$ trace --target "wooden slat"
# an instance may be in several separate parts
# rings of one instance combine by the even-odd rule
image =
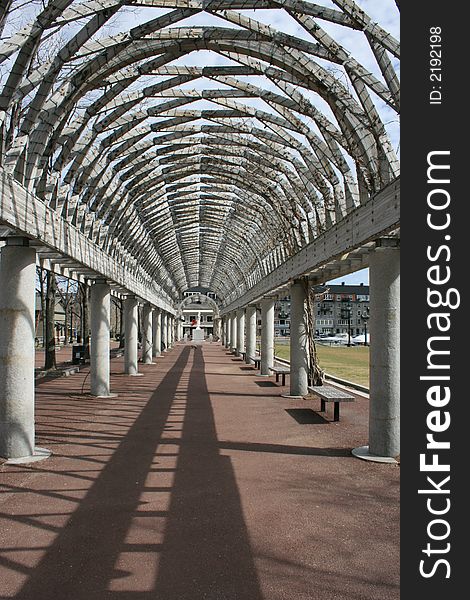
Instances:
[[[139,267],[132,272],[109,256],[76,228],[69,224],[55,211],[49,208],[40,200],[12,179],[4,170],[0,168],[0,223],[12,228],[20,234],[38,241],[65,257],[78,263],[95,274],[119,285],[140,298],[174,315],[175,308],[166,293]]]
[[[252,303],[296,279],[303,276],[318,273],[334,259],[339,259],[347,252],[357,249],[399,227],[400,223],[400,182],[399,178],[392,183],[372,198],[365,204],[357,208],[319,237],[254,286],[246,295],[228,302],[223,308],[222,315],[226,314]]]

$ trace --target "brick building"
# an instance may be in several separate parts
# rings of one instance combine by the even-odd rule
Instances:
[[[369,307],[369,286],[363,284],[355,285],[347,285],[343,283],[339,285],[318,286],[315,290],[317,294],[323,294],[322,300],[315,303],[316,334],[320,336],[333,335],[351,332],[351,336],[363,334],[367,326]],[[275,322],[275,335],[281,337],[290,336],[290,299],[287,295],[276,303]]]

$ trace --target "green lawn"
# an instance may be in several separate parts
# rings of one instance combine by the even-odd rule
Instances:
[[[369,386],[369,347],[359,346],[353,346],[348,348],[347,346],[325,346],[317,343],[316,347],[318,352],[320,365],[323,370],[330,374],[367,387]],[[275,349],[276,356],[290,361],[290,348],[288,344],[276,344]]]

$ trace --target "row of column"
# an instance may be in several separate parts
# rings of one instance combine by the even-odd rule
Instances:
[[[7,245],[1,249],[0,272],[0,457],[16,459],[35,456],[34,402],[35,326],[36,250],[28,246],[28,240],[21,238],[8,238]],[[90,379],[91,395],[98,397],[111,397],[110,382],[110,306],[111,292],[109,284],[103,280],[96,280],[90,288],[90,324],[91,332],[90,355]],[[176,338],[180,340],[173,316],[146,303],[142,312],[142,363],[151,364],[153,359],[172,347]],[[138,376],[138,300],[131,295],[124,300],[123,319],[125,341],[124,360],[124,372],[131,376]]]
[[[110,286],[105,282],[96,281],[91,288],[90,300],[91,328],[90,370],[91,374],[91,394],[100,397],[110,395],[109,360],[110,320]],[[162,351],[167,351],[173,347],[175,338],[179,339],[175,327],[174,317],[146,303],[142,310],[142,353],[141,360],[143,364],[152,364],[154,358],[160,356]],[[123,325],[125,342],[124,353],[124,372],[131,376],[138,376],[138,300],[133,296],[129,296],[124,299],[123,314]]]
[[[378,240],[369,258],[370,281],[370,365],[369,454],[378,457],[394,457],[399,454],[400,354],[399,350],[400,328],[399,318],[400,302],[400,250],[395,240]],[[294,281],[290,289],[291,304],[290,333],[290,396],[302,397],[308,394],[309,357],[306,322],[306,288],[302,281]],[[222,329],[224,346],[238,356],[245,351],[247,364],[251,363],[256,351],[257,306],[250,306],[224,316]],[[270,367],[274,366],[274,320],[275,298],[267,297],[260,302],[261,318],[260,375],[271,375]]]
[[[10,237],[1,251],[0,272],[0,456],[10,458],[30,456],[34,453],[34,367],[36,251],[28,246],[28,240]],[[371,454],[379,456],[397,456],[399,452],[399,297],[400,254],[398,246],[379,243],[370,256],[370,379],[369,446]],[[91,393],[96,396],[110,396],[109,360],[110,288],[105,281],[96,281],[91,290]],[[291,356],[290,393],[294,396],[306,396],[308,377],[308,357],[305,321],[305,289],[301,282],[295,281],[291,288]],[[234,348],[238,355],[245,350],[247,364],[255,354],[257,314],[255,305],[225,317],[223,329],[224,344],[228,348]],[[150,306],[145,306],[143,312],[143,362],[147,363],[160,354],[162,342],[165,349],[172,348],[175,330],[173,317]],[[133,297],[127,297],[124,304],[125,358],[125,372],[130,375],[138,375],[138,301]],[[274,362],[274,298],[264,298],[261,303],[261,375],[269,375]]]
[[[226,348],[232,350],[236,356],[240,356],[242,352],[246,352],[245,360],[247,364],[252,364],[252,359],[256,354],[257,310],[257,306],[252,305],[226,316],[223,322],[223,342]],[[275,298],[266,298],[261,303],[261,354],[260,371],[261,375],[270,375],[270,367],[274,366],[274,324],[275,302]]]

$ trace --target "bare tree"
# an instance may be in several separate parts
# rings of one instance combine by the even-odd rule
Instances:
[[[40,304],[40,308],[37,312],[36,325],[36,336],[40,335],[39,334],[39,328],[41,324],[42,347],[45,347],[46,332],[45,327],[46,301],[46,280],[47,274],[46,270],[42,266],[38,266],[36,271],[37,275],[36,282],[36,291],[39,297]]]
[[[306,314],[306,331],[309,359],[309,385],[314,386],[319,386],[323,385],[324,372],[319,365],[318,355],[315,340],[315,303],[318,298],[312,289],[308,278],[304,277],[302,280],[307,300],[305,308]]]
[[[73,330],[73,306],[77,291],[77,282],[74,281],[66,277],[59,277],[57,289],[64,312],[65,338],[65,346],[70,342],[68,332]]]
[[[56,367],[56,357],[55,348],[56,344],[55,333],[55,307],[57,284],[55,275],[52,271],[47,271],[46,276],[46,291],[45,314],[45,328],[46,332],[45,357],[45,368],[47,371]]]
[[[115,334],[116,338],[119,333],[119,348],[124,348],[123,323],[123,318],[122,311],[123,313],[122,300],[115,297],[111,297],[112,301],[112,304],[114,308],[114,318]]]
[[[2,35],[5,25],[5,24],[8,14],[11,9],[11,7],[13,0],[3,0],[0,4],[0,36]]]
[[[78,286],[80,302],[80,318],[82,344],[85,346],[85,358],[88,359],[89,357],[90,334],[89,331],[89,288],[86,283],[80,282]]]

